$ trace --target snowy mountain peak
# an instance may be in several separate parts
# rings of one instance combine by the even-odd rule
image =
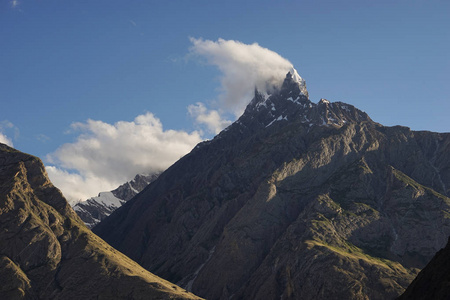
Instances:
[[[287,88],[292,90],[293,89],[298,88],[301,94],[309,98],[308,92],[306,88],[306,83],[304,79],[300,76],[294,67],[291,67],[291,68],[288,73],[287,73],[283,83],[282,88],[286,89]]]
[[[256,89],[254,98],[247,107],[243,115],[235,122],[242,132],[242,128],[248,128],[254,131],[264,128],[268,128],[275,125],[282,126],[295,122],[299,124],[303,124],[308,127],[317,126],[343,127],[346,123],[371,121],[367,114],[346,103],[338,102],[333,103],[325,99],[321,99],[318,103],[314,103],[309,100],[304,81],[293,68],[287,75],[280,89],[276,90],[270,95],[263,94]]]
[[[288,74],[290,74],[293,81],[294,81],[300,84],[304,83],[304,81],[300,75],[298,73],[296,69],[292,66],[291,69],[290,69]]]
[[[295,123],[309,129],[314,126],[340,127],[344,126],[348,123],[361,122],[373,122],[367,114],[346,103],[338,102],[333,103],[325,99],[321,99],[318,103],[312,103],[308,97],[305,82],[293,67],[286,75],[281,87],[276,88],[269,94],[262,92],[255,88],[255,92],[254,97],[247,107],[244,113],[224,134],[228,134],[234,127],[240,135],[246,132],[255,132],[261,130],[267,130],[267,128],[277,128],[290,124]],[[222,134],[217,137],[222,137]]]

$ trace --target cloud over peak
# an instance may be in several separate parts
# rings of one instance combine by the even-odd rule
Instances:
[[[292,63],[275,52],[263,47],[256,43],[250,44],[245,44],[240,41],[219,39],[215,41],[194,38],[190,38],[192,45],[190,49],[190,54],[205,58],[207,63],[216,66],[221,72],[221,93],[218,98],[220,106],[224,109],[233,113],[238,117],[244,110],[246,106],[252,98],[255,86],[262,92],[268,92],[267,88],[274,85],[279,86],[284,79],[286,74],[292,67]]]
[[[132,122],[121,121],[111,124],[96,120],[73,123],[70,131],[78,135],[74,143],[66,143],[47,156],[47,171],[55,186],[59,187],[71,203],[79,200],[84,200],[95,195],[100,191],[111,190],[140,173],[158,172],[165,169],[191,150],[198,143],[203,140],[203,131],[190,132],[171,130],[164,130],[161,121],[150,112],[136,117]],[[190,56],[203,59],[209,64],[217,67],[221,73],[221,90],[215,101],[209,101],[215,109],[210,108],[200,101],[187,107],[188,113],[197,125],[204,128],[205,132],[216,134],[232,123],[230,116],[239,117],[252,98],[255,87],[262,92],[269,92],[267,87],[280,85],[292,67],[290,62],[276,53],[255,43],[247,44],[237,41],[219,39],[215,41],[191,38]],[[0,134],[0,140],[7,138]]]

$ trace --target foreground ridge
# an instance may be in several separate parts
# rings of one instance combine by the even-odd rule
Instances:
[[[2,229],[0,235],[0,299],[154,299],[200,299],[195,296],[172,284],[146,271],[133,261],[107,244],[85,227],[83,223],[71,208],[58,189],[53,186],[47,176],[42,162],[37,158],[20,152],[0,143],[0,224]]]

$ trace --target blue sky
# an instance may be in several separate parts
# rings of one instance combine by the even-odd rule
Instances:
[[[305,80],[312,101],[317,102],[320,98],[350,103],[365,111],[376,121],[386,125],[404,125],[416,130],[450,132],[448,117],[450,110],[450,1],[317,1],[121,1],[1,0],[0,8],[0,138],[22,151],[41,157],[50,170],[51,179],[66,193],[79,198],[113,187],[133,173],[162,169],[188,151],[196,142],[213,136],[215,132],[196,119],[196,113],[217,111],[225,121],[235,120],[234,111],[220,102],[225,92],[222,85],[224,76],[219,65],[193,47],[193,41],[238,41],[246,45],[256,43],[290,61]],[[133,158],[115,163],[115,158],[125,156],[124,152],[145,162],[141,164]],[[143,145],[139,135],[132,133],[135,128],[145,136],[151,135]],[[119,146],[113,141],[127,143],[128,147]],[[140,148],[141,154],[130,153]],[[92,159],[99,163],[93,167]],[[79,191],[69,191],[69,186]],[[125,165],[137,165],[129,169]]]

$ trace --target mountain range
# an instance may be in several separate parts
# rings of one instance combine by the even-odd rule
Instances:
[[[90,230],[49,180],[42,161],[0,143],[0,299],[201,299],[190,292],[208,299],[395,299],[448,299],[450,249],[447,243],[450,231],[450,134],[411,130],[401,126],[387,127],[375,122],[365,113],[349,104],[321,99],[317,104],[310,101],[304,80],[292,68],[280,87],[271,87],[270,94],[257,90],[242,116],[213,139],[201,143],[164,172],[147,178],[139,177],[111,192],[102,193],[90,202],[109,206],[111,214]],[[79,212],[92,213],[87,225],[92,225],[103,217],[85,206]]]
[[[304,81],[295,70],[290,70],[280,88],[273,88],[270,95],[255,90],[255,95],[242,116],[213,139],[201,143],[163,173],[145,189],[96,226],[93,231],[148,270],[206,299],[392,299],[400,295],[436,252],[446,245],[450,231],[450,134],[416,131],[401,126],[387,127],[375,122],[365,113],[349,104],[322,99],[317,103],[310,102]]]

